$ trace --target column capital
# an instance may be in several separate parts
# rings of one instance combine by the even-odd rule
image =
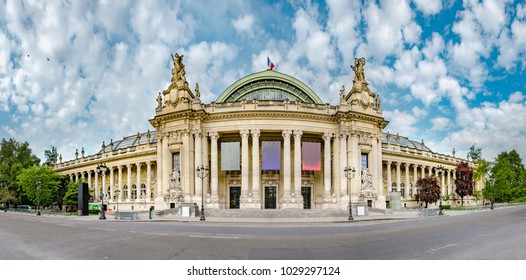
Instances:
[[[332,133],[328,132],[327,132],[323,134],[323,139],[326,141],[330,141],[332,137]]]
[[[289,129],[285,129],[287,130],[283,130],[282,135],[283,137],[287,139],[287,138],[291,138],[290,137],[292,133],[293,132]]]
[[[389,167],[392,163],[392,161],[388,160],[387,163],[387,164]]]
[[[294,131],[293,133],[295,138],[301,138],[302,134],[303,136],[303,131],[299,130],[294,130]]]
[[[192,132],[192,134],[196,137],[201,137],[203,134],[201,129],[199,127],[198,129],[194,129]]]
[[[217,140],[219,137],[219,133],[216,131],[212,131],[208,133],[210,138],[213,140]]]
[[[249,134],[250,133],[248,129],[242,129],[244,130],[240,130],[240,134],[242,138],[248,138]]]
[[[258,129],[253,129],[252,131],[251,129],[251,133],[254,139],[255,138],[256,138],[260,136],[260,130]]]
[[[338,136],[340,137],[338,138],[346,139],[349,134],[349,132],[345,130],[340,130]]]
[[[401,164],[401,162],[397,161],[399,162],[395,162],[395,163],[398,168]]]

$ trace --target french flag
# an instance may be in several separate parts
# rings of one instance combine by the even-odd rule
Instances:
[[[269,57],[267,57],[267,64],[270,70],[274,70],[273,69],[275,66],[273,62],[271,61]]]

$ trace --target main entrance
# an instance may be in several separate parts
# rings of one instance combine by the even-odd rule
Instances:
[[[241,187],[230,187],[230,194],[229,199],[230,203],[230,209],[239,209],[240,207],[240,201]]]
[[[265,209],[276,209],[276,187],[265,187]]]
[[[306,209],[311,209],[311,187],[302,187],[301,189],[301,193],[303,197],[303,208]]]

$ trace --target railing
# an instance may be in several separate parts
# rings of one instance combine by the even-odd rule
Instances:
[[[115,219],[122,220],[138,220],[139,218],[139,212],[133,211],[118,211],[114,212]]]

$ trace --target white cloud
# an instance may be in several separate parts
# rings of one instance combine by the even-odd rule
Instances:
[[[416,6],[423,14],[427,16],[432,15],[439,13],[442,9],[442,0],[413,0]]]
[[[450,124],[450,120],[446,118],[440,117],[438,118],[433,118],[431,121],[433,126],[432,126],[431,130],[436,131],[443,131],[447,129]]]
[[[518,103],[523,101],[524,100],[524,96],[521,91],[517,91],[510,95],[509,100],[510,103]]]
[[[417,119],[412,114],[395,109],[394,111],[384,111],[383,114],[385,118],[391,120],[386,130],[390,131],[392,134],[399,133],[400,135],[407,136],[414,135],[417,129],[414,125],[417,123]]]
[[[361,43],[362,39],[359,28],[359,26],[361,19],[361,4],[359,0],[342,1],[334,0],[328,0],[327,4],[329,8],[329,16],[327,26],[331,36],[335,38],[338,51],[341,53],[343,60],[341,64],[345,66],[350,66],[353,62],[355,54],[355,50],[359,43]]]
[[[232,25],[238,33],[246,33],[250,35],[253,33],[254,17],[253,15],[249,14],[241,16],[240,16],[236,19],[232,21]]]

